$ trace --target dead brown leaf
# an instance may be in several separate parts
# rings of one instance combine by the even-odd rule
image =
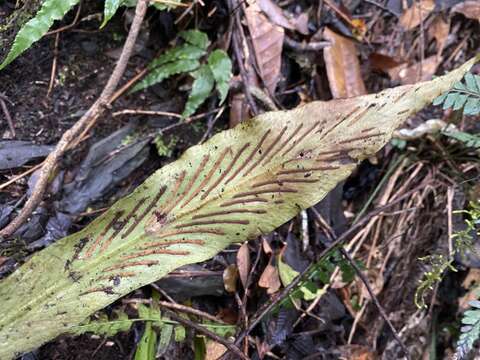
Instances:
[[[245,290],[247,287],[247,282],[251,264],[250,255],[248,244],[249,243],[245,242],[241,246],[237,253],[237,258],[236,256],[238,270],[241,282]]]
[[[277,25],[290,30],[295,30],[295,27],[284,14],[282,9],[274,2],[271,0],[258,0],[257,3],[259,7],[268,17],[270,21]]]
[[[441,16],[437,16],[430,25],[428,29],[428,33],[430,38],[434,38],[436,40],[437,48],[437,56],[440,56],[444,48],[449,34],[450,28],[450,23],[445,21]]]
[[[230,264],[230,265],[226,267],[223,273],[223,277],[224,285],[226,291],[232,293],[236,292],[236,286],[239,274],[237,267],[235,264]]]
[[[480,269],[471,268],[466,277],[462,283],[462,287],[468,291],[463,296],[459,298],[458,303],[459,301],[459,311],[463,312],[469,308],[470,308],[469,302],[473,300],[477,300],[480,295]]]
[[[453,12],[451,13],[460,13],[464,15],[465,17],[476,20],[480,21],[480,2],[477,0],[468,0],[463,2],[462,2],[452,7],[451,11]]]
[[[274,24],[262,13],[257,5],[253,4],[246,9],[245,16],[251,37],[259,73],[260,77],[269,91],[272,95],[280,78],[281,62],[281,58],[284,36],[284,28]]]
[[[421,22],[425,20],[428,15],[432,12],[435,7],[435,0],[420,0],[418,1],[413,1],[412,6],[404,11],[400,18],[399,22],[402,27],[406,30],[411,30],[418,26]]]
[[[258,285],[263,288],[267,289],[267,294],[272,294],[276,292],[281,288],[281,284],[277,267],[272,265],[272,257],[269,262],[269,263],[264,270],[259,280]]]
[[[207,360],[216,360],[218,359],[226,352],[227,348],[223,345],[217,342],[213,341],[208,341],[208,342],[206,346],[206,351],[204,359]]]
[[[369,55],[369,59],[370,65],[373,69],[384,72],[384,73],[388,73],[388,71],[401,65],[406,63],[403,61],[399,61],[390,56],[379,53],[373,53]]]
[[[366,346],[349,344],[351,345],[346,345],[340,346],[341,358],[352,360],[375,360],[376,358],[375,353],[369,348]]]
[[[357,50],[353,41],[347,38],[337,34],[328,28],[326,28],[323,35],[324,38],[332,44],[324,50],[324,58],[331,91],[334,98],[347,98],[366,94],[366,89],[361,74]]]
[[[388,73],[391,79],[396,81],[400,81],[404,85],[417,83],[415,82],[430,80],[434,74],[439,64],[439,58],[435,55],[426,58],[422,63],[419,62],[409,66],[407,64],[403,64],[389,70],[388,69]]]

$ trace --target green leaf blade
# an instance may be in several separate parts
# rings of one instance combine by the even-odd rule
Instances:
[[[201,64],[196,60],[187,60],[189,59],[168,63],[156,68],[152,71],[141,81],[132,89],[130,93],[133,93],[146,88],[154,85],[161,82],[167,78],[177,74],[186,73],[197,69]]]
[[[228,93],[229,87],[229,82],[231,78],[232,74],[232,63],[226,52],[222,50],[215,50],[209,55],[208,60],[208,65],[212,73],[216,83],[216,87],[220,95],[220,105],[224,102]]]
[[[0,318],[0,359],[7,359],[34,348],[83,322],[90,315],[134,290],[159,279],[180,266],[209,259],[232,243],[253,239],[272,230],[296,216],[299,211],[315,204],[356,168],[357,163],[377,152],[388,142],[394,130],[410,116],[431,102],[435,97],[451,88],[472,65],[472,61],[447,75],[428,82],[385,90],[381,93],[329,102],[313,102],[293,110],[266,113],[212,137],[207,142],[189,149],[178,160],[159,169],[131,194],[119,201],[82,230],[60,240],[33,256],[13,273],[0,282],[0,302],[5,310]]]
[[[125,0],[105,0],[104,11],[104,19],[100,27],[101,28],[103,28],[110,20],[116,13],[120,7],[124,4]]]
[[[15,38],[13,45],[0,67],[0,71],[4,68],[31,46],[34,43],[39,40],[42,36],[46,34],[55,21],[63,18],[66,13],[78,4],[79,0],[46,0],[36,15],[22,27]]]
[[[185,118],[191,116],[198,108],[208,97],[212,93],[214,86],[214,77],[209,67],[204,65],[203,64],[193,75],[195,79],[192,85],[192,89],[187,101],[184,111],[181,115]]]

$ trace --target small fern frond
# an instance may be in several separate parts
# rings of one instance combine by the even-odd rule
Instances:
[[[434,99],[433,105],[439,105],[443,104],[442,106],[444,110],[450,109],[457,110],[463,109],[463,115],[476,115],[480,113],[480,75],[474,75],[471,73],[467,73],[462,82],[457,82],[451,90]]]
[[[475,342],[480,336],[480,301],[475,300],[468,303],[471,307],[471,309],[466,311],[462,319],[461,335],[460,336],[457,345],[456,354],[458,359],[460,360],[466,357],[472,348]]]
[[[467,147],[471,148],[480,149],[480,136],[456,130],[455,131],[449,130],[445,130],[441,133],[446,136],[457,140],[462,143]]]
[[[22,27],[15,37],[13,45],[4,61],[0,65],[0,70],[5,67],[37,41],[48,31],[54,22],[54,21],[62,19],[67,12],[77,5],[80,0],[45,0],[37,14]]]

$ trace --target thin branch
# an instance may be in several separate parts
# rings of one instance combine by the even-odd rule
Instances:
[[[162,307],[186,313],[207,319],[214,322],[223,323],[224,325],[224,322],[220,319],[210,314],[197,309],[176,303],[164,301],[157,301],[157,302],[161,308]]]
[[[41,201],[51,175],[54,171],[58,163],[70,145],[89,124],[103,113],[125,70],[132,52],[148,6],[148,0],[139,0],[136,6],[135,15],[121,54],[119,59],[105,87],[97,100],[91,107],[74,125],[74,126],[65,132],[53,152],[47,157],[41,170],[40,175],[31,196],[19,214],[10,224],[0,231],[0,238],[4,238],[9,236],[15,232],[28,218]]]
[[[187,319],[181,317],[169,310],[164,310],[165,314],[166,313],[175,321],[182,324],[187,327],[192,328],[198,332],[223,345],[230,351],[236,355],[241,359],[245,360],[249,360],[249,358],[243,354],[239,348],[234,344],[228,341],[209,330],[204,327],[197,324]]]
[[[298,286],[303,279],[315,269],[317,261],[316,263],[312,263],[301,273],[271,301],[267,303],[259,309],[247,329],[242,332],[236,339],[235,344],[238,346],[243,340],[260,322],[265,316],[269,313],[284,299],[288,296],[290,292]],[[393,201],[385,205],[373,210],[353,225],[346,231],[339,236],[326,248],[319,254],[319,262],[334,249],[342,244],[353,234],[357,232],[372,218],[379,215],[392,206],[397,204],[423,188],[423,186],[419,186],[403,194]],[[225,359],[225,355],[221,358],[221,359]]]
[[[365,286],[373,302],[377,308],[382,318],[386,322],[390,329],[395,339],[402,349],[406,358],[409,360],[411,359],[409,352],[406,346],[400,337],[398,333],[388,317],[384,309],[381,305],[378,299],[374,293],[370,285],[368,280],[355,262],[347,251],[341,246],[340,251],[345,258],[346,258],[357,274]]]

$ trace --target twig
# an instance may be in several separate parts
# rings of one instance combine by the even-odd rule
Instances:
[[[397,204],[423,188],[423,186],[419,186],[403,194],[393,201],[385,205],[373,210],[354,224],[346,231],[339,236],[326,248],[319,254],[319,262],[335,248],[340,245],[345,241],[353,234],[359,231],[370,219],[379,215],[388,208]],[[308,267],[297,276],[288,286],[283,289],[277,297],[268,303],[261,307],[247,329],[242,332],[236,339],[235,344],[239,345],[248,334],[259,324],[261,320],[285,298],[286,298],[291,291],[316,267],[316,263],[311,263]]]
[[[71,144],[91,121],[101,115],[105,109],[121,78],[126,68],[131,55],[148,6],[148,0],[139,0],[136,6],[135,15],[122,51],[119,59],[105,87],[97,100],[85,114],[68,130],[63,135],[53,152],[51,152],[44,162],[40,175],[32,194],[19,214],[10,224],[0,231],[0,238],[4,238],[15,232],[28,218],[41,201],[51,175],[62,157]]]
[[[246,97],[252,112],[255,116],[259,113],[255,102],[250,91],[248,83],[248,78],[246,72],[245,66],[243,62],[243,57],[242,53],[240,49],[240,41],[239,36],[241,24],[239,13],[237,12],[235,15],[235,20],[237,28],[237,31],[234,31],[232,40],[232,44],[234,52],[239,68],[240,72]]]
[[[236,355],[240,358],[244,360],[249,360],[249,358],[243,354],[239,348],[234,344],[217,335],[204,327],[197,324],[187,319],[181,317],[169,310],[164,310],[173,320],[184,325],[184,326],[192,328],[213,340],[223,345],[230,351]]]
[[[58,57],[58,50],[59,44],[60,34],[58,31],[56,34],[54,45],[54,57],[52,62],[52,66],[50,80],[49,85],[46,96],[48,98],[53,90],[56,73]]]
[[[36,165],[22,173],[17,176],[14,177],[4,183],[0,185],[0,190],[4,189],[5,188],[11,184],[16,182],[17,181],[33,172],[38,169],[44,164],[42,163]]]
[[[175,310],[186,313],[204,318],[213,321],[213,322],[224,323],[222,320],[210,314],[194,308],[186,306],[176,303],[164,301],[157,301],[158,305],[162,307]]]
[[[307,42],[298,42],[287,36],[285,36],[284,41],[285,39],[284,45],[285,43],[285,46],[291,49],[299,51],[318,51],[323,49],[331,45],[331,43],[327,41],[311,42],[305,43]]]
[[[145,115],[164,116],[173,117],[181,119],[183,118],[181,114],[173,113],[172,112],[158,111],[145,110],[137,109],[126,109],[124,110],[118,111],[113,113],[112,116],[115,117],[122,115]]]
[[[67,30],[75,26],[78,22],[80,15],[82,7],[82,2],[80,1],[78,6],[76,14],[72,23],[70,24],[51,31],[46,33],[45,36],[56,34]]]
[[[3,96],[0,96],[0,105],[1,107],[8,124],[9,128],[13,138],[17,137],[16,136],[15,128],[14,125],[13,120],[7,107],[6,104],[5,100]]]
[[[395,339],[402,349],[406,358],[410,360],[410,356],[409,352],[392,323],[391,322],[373,291],[370,285],[368,280],[355,262],[351,257],[349,253],[341,246],[340,251],[342,254],[348,261],[355,271],[357,275],[361,280],[365,286],[373,302],[377,308],[380,314],[383,319],[387,324],[391,331]]]

